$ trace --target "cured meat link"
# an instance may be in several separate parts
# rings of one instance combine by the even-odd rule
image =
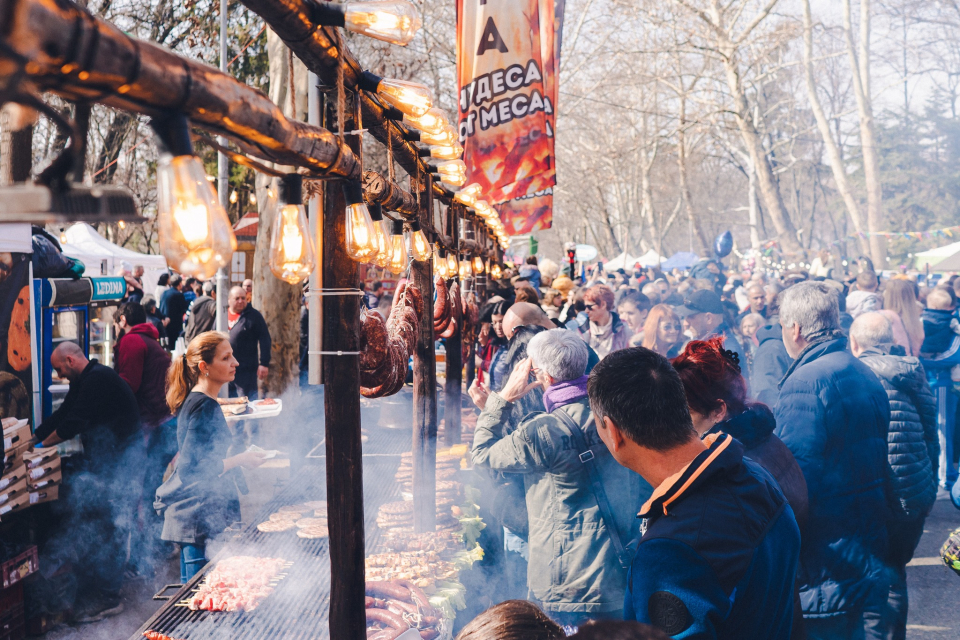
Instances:
[[[376,597],[411,602],[411,593],[408,588],[392,581],[367,581],[365,588],[366,595]]]
[[[412,627],[404,618],[397,614],[385,609],[373,608],[368,608],[366,611],[366,617],[368,622],[378,622],[389,626],[394,629],[406,630]]]
[[[390,628],[388,629],[378,631],[373,634],[368,636],[368,640],[394,640],[407,630],[405,629],[398,629]]]
[[[401,586],[407,587],[410,591],[410,595],[414,603],[418,605],[423,614],[434,617],[439,617],[439,614],[429,602],[428,598],[421,588],[416,585],[412,582],[407,580],[398,581]]]

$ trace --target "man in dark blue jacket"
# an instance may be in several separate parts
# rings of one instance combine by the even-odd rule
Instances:
[[[792,361],[784,346],[778,315],[773,315],[767,325],[759,329],[756,334],[758,346],[754,352],[752,369],[750,377],[750,389],[753,395],[758,401],[772,408],[776,404],[779,394],[779,384],[790,365]]]
[[[680,376],[664,357],[641,346],[614,352],[599,363],[590,376],[588,391],[600,437],[618,463],[638,473],[656,489],[639,514],[642,534],[628,577],[624,617],[653,625],[676,638],[787,640],[791,637],[795,579],[800,548],[800,533],[792,510],[773,478],[761,467],[743,456],[743,446],[727,434],[714,434],[702,441],[694,430]]]
[[[776,409],[777,434],[792,452],[804,474],[808,486],[809,513],[804,533],[799,572],[800,594],[808,639],[883,638],[883,619],[892,576],[886,564],[889,513],[884,488],[887,460],[887,431],[891,415],[887,395],[874,373],[847,350],[847,340],[840,332],[839,309],[836,292],[820,282],[802,282],[782,292],[780,316],[785,348],[794,361],[783,380]]]

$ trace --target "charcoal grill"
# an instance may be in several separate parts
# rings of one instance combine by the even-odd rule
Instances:
[[[327,539],[305,540],[297,537],[295,532],[262,533],[255,527],[282,506],[310,500],[326,500],[325,468],[321,458],[296,471],[283,489],[245,526],[227,542],[215,558],[185,585],[173,594],[130,640],[142,640],[143,631],[151,630],[182,640],[217,640],[316,639],[329,637],[328,621],[330,573]],[[236,555],[284,558],[294,564],[274,591],[252,612],[223,612],[193,611],[177,604],[191,595],[218,560]],[[378,547],[379,535],[375,520],[379,506],[385,502],[399,499],[399,485],[392,480],[400,461],[399,453],[410,446],[409,434],[380,433],[369,448],[381,455],[364,456],[365,488],[364,495],[367,550]]]

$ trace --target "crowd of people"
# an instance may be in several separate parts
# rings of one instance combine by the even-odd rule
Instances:
[[[593,628],[600,621],[631,619],[677,638],[905,638],[908,604],[905,574],[939,490],[957,485],[953,426],[960,374],[960,325],[957,314],[957,276],[924,287],[903,273],[881,278],[864,258],[856,276],[725,272],[719,261],[702,260],[685,274],[639,269],[606,273],[600,268],[577,280],[533,259],[488,286],[469,395],[480,411],[471,452],[474,465],[485,473],[492,489],[489,510],[501,547],[497,592],[538,606],[516,611],[532,624],[538,615],[568,630]],[[521,636],[472,629],[460,639],[498,640]],[[947,420],[938,425],[937,392],[945,388]],[[496,607],[481,616],[505,617]]]

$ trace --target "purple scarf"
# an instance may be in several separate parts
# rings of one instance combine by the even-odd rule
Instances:
[[[578,378],[553,385],[547,389],[543,396],[545,407],[547,412],[551,412],[555,409],[579,400],[587,396],[587,386],[588,376],[585,375]]]

